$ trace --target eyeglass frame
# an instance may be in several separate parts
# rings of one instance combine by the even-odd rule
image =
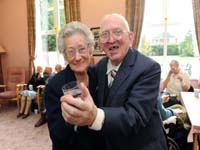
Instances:
[[[117,28],[111,31],[104,31],[99,34],[99,38],[100,42],[105,43],[107,42],[111,35],[112,35],[113,38],[117,40],[121,39],[124,32],[125,33],[130,33],[127,31],[123,30],[119,28]]]
[[[80,46],[79,48],[70,48],[66,49],[68,48],[65,48],[64,55],[66,55],[66,56],[71,58],[76,56],[77,51],[79,54],[80,55],[85,55],[88,51],[89,53],[90,44],[88,44],[84,46]],[[67,50],[69,49],[70,49],[71,50]]]

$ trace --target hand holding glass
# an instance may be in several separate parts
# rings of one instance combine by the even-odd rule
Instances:
[[[64,95],[65,95],[69,94],[73,96],[74,98],[82,95],[82,92],[80,88],[80,84],[76,81],[73,81],[68,83],[64,85],[63,84],[62,90]],[[74,131],[77,132],[78,126],[76,125],[74,125]],[[68,126],[68,123],[67,124]]]

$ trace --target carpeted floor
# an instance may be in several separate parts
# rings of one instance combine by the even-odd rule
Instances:
[[[18,110],[17,112],[17,108],[14,104],[10,106],[6,106],[0,107],[0,150],[51,150],[51,140],[50,140],[48,131],[47,124],[37,128],[34,127],[35,122],[36,123],[40,116],[39,114],[35,114],[31,113],[29,117],[25,119],[17,118],[16,117]]]

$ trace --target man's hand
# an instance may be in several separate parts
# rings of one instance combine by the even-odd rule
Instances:
[[[169,95],[162,95],[162,103],[165,103],[169,101]]]
[[[93,100],[86,86],[82,83],[81,84],[81,88],[82,92],[83,92],[81,96],[75,98],[70,95],[65,95],[61,97],[61,103],[62,115],[65,121],[71,124],[82,126],[87,125],[91,126],[96,117],[97,112],[97,108],[93,101]]]
[[[171,71],[173,70],[169,70],[167,77],[170,77],[173,72]]]
[[[179,81],[182,82],[183,80],[183,76],[180,72],[177,76],[177,79],[181,80]]]

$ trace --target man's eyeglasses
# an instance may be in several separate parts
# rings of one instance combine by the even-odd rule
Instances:
[[[64,55],[67,55],[69,57],[74,57],[75,56],[77,52],[81,55],[86,55],[84,54],[88,53],[88,51],[89,45],[85,46],[84,46],[76,48],[70,48],[66,49],[64,53],[66,54]]]
[[[101,33],[99,39],[100,37],[100,42],[104,43],[108,41],[111,35],[114,39],[118,40],[122,38],[123,33],[127,32],[128,31],[124,31],[121,29],[115,29],[112,31],[104,31]]]

